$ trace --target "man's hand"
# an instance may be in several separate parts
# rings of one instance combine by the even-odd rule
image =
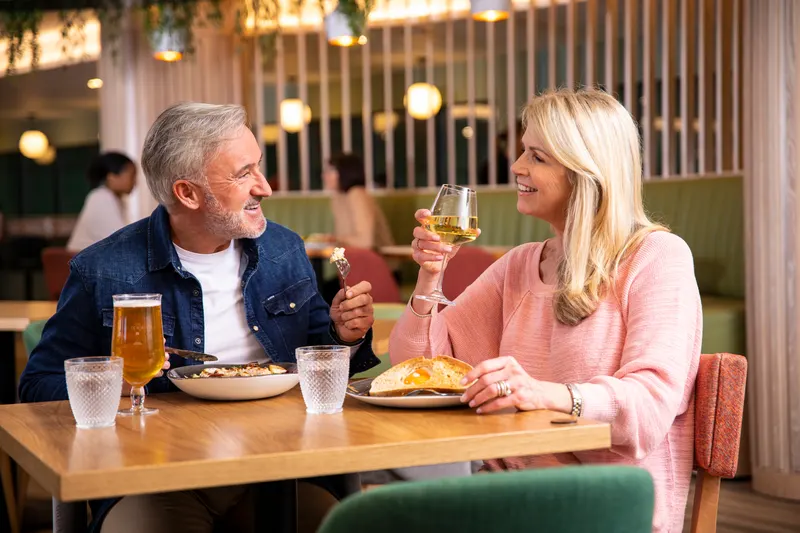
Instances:
[[[374,323],[374,313],[372,304],[373,300],[370,294],[371,284],[365,280],[353,286],[338,292],[332,302],[330,316],[340,340],[349,343],[355,342],[363,338]]]

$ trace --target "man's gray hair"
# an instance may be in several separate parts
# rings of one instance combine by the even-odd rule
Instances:
[[[150,190],[154,197],[161,205],[168,206],[174,204],[173,185],[177,180],[183,179],[197,183],[205,183],[205,170],[207,163],[217,155],[223,143],[235,137],[240,131],[242,126],[249,127],[245,109],[238,105],[218,105],[202,103],[187,102],[172,105],[160,114],[149,130],[142,151],[141,164]]]

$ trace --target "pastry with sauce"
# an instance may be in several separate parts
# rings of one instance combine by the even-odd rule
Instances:
[[[462,379],[472,368],[468,363],[446,356],[439,356],[432,358],[419,357],[407,360],[387,370],[373,380],[369,392],[370,396],[403,396],[414,390],[425,389],[446,393],[462,394],[468,386],[460,383]]]

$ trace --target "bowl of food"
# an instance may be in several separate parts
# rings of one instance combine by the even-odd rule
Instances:
[[[171,369],[167,375],[168,379],[183,392],[201,399],[216,400],[256,400],[280,395],[295,387],[299,381],[296,363],[265,364],[251,363],[242,365],[218,364],[193,365]]]

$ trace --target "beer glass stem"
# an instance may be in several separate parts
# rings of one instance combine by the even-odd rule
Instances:
[[[142,413],[144,410],[145,392],[143,386],[132,386],[130,395],[131,401],[131,410],[135,413]]]

